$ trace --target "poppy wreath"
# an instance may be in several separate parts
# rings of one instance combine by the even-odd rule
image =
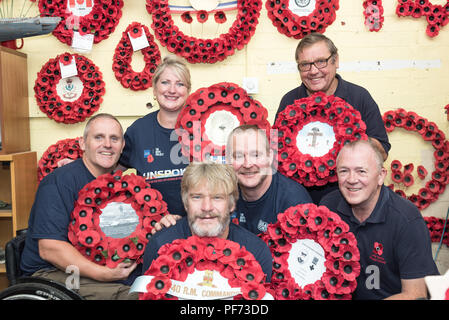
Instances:
[[[267,284],[269,293],[277,300],[319,300],[328,299],[333,300],[338,299],[351,300],[351,294],[356,288],[357,284],[356,279],[360,273],[360,255],[357,245],[357,241],[353,233],[349,232],[349,226],[335,213],[323,206],[317,206],[313,204],[300,204],[289,208],[283,212],[278,214],[278,221],[268,226],[267,231],[259,236],[268,244],[273,257],[273,270],[271,283]],[[296,281],[289,269],[288,260],[292,246],[296,241],[304,239],[313,240],[323,248],[325,261],[325,270],[320,279],[301,287]]]
[[[364,10],[365,24],[370,31],[378,32],[382,28],[384,20],[384,16],[383,15],[384,11],[382,3],[382,0],[365,0],[363,3]]]
[[[93,1],[93,6],[91,12],[85,16],[77,17],[67,8],[68,0],[39,0],[38,6],[41,16],[54,16],[61,17],[61,20],[52,33],[60,41],[71,46],[75,29],[80,35],[93,34],[94,38],[93,42],[98,43],[103,40],[108,38],[110,34],[114,31],[122,15],[123,0],[97,0]]]
[[[337,181],[336,168],[336,157],[341,148],[347,143],[354,140],[367,139],[366,130],[366,125],[361,118],[361,114],[344,100],[338,97],[332,96],[326,96],[322,91],[305,98],[295,100],[294,104],[288,106],[279,114],[272,128],[278,130],[278,170],[285,175],[297,181],[305,186],[321,186],[331,182]],[[335,141],[327,153],[321,156],[313,156],[310,154],[301,152],[297,145],[297,136],[304,126],[314,122],[321,122],[327,124],[332,128],[335,135]]]
[[[280,33],[295,39],[300,39],[312,32],[324,33],[327,27],[335,21],[336,17],[336,12],[339,8],[339,0],[317,0],[314,11],[307,16],[298,16],[289,9],[289,4],[290,0],[268,0],[265,5],[268,12],[268,16],[269,18]]]
[[[152,86],[152,78],[157,66],[161,60],[161,55],[158,47],[149,31],[148,27],[137,22],[132,22],[123,33],[120,41],[115,50],[112,68],[116,78],[125,88],[129,88],[135,91],[144,90]],[[135,72],[132,68],[131,64],[133,53],[133,48],[129,37],[137,38],[142,36],[142,27],[148,41],[149,46],[140,50],[143,56],[145,62],[145,66],[141,72]]]
[[[183,155],[187,157],[191,160],[202,161],[204,157],[213,156],[225,156],[225,145],[218,145],[212,142],[206,133],[205,126],[210,115],[217,111],[223,110],[232,113],[238,120],[241,124],[253,124],[264,130],[269,134],[270,125],[267,119],[268,115],[267,109],[263,107],[261,103],[249,96],[245,90],[236,84],[227,82],[222,82],[209,87],[201,88],[189,95],[185,106],[178,116],[175,128],[182,150]]]
[[[203,39],[185,35],[174,23],[170,11],[168,4],[168,0],[146,0],[146,6],[147,10],[152,16],[153,22],[151,26],[155,32],[155,35],[162,45],[167,47],[170,52],[183,57],[190,63],[213,63],[223,60],[234,53],[236,49],[241,50],[248,43],[255,32],[262,5],[262,0],[237,0],[237,15],[235,20],[227,32],[214,39]]]
[[[447,244],[445,245],[449,246],[449,228],[446,228],[446,229],[443,236],[443,232],[445,223],[446,220],[444,219],[433,217],[423,217],[429,230],[432,242],[440,242],[442,237],[442,243]]]
[[[449,104],[448,104],[443,108],[445,108],[445,112],[447,115],[447,119],[449,122]]]
[[[98,110],[102,101],[102,97],[105,93],[105,83],[102,78],[102,74],[94,63],[82,55],[66,53],[51,59],[45,64],[37,75],[34,88],[35,96],[39,109],[50,118],[58,122],[69,124],[81,122]],[[74,101],[65,101],[57,94],[57,86],[61,79],[60,62],[65,65],[71,63],[72,59],[75,59],[77,72],[77,76],[82,83],[83,87],[81,95]]]
[[[49,174],[57,168],[58,168],[58,161],[65,159],[70,159],[75,160],[82,157],[83,153],[83,149],[82,151],[79,144],[79,137],[77,138],[69,138],[57,141],[56,143],[48,147],[41,157],[38,163],[38,181],[40,182],[45,176]]]
[[[229,285],[233,288],[241,287],[242,294],[235,297],[235,299],[242,298],[248,300],[260,300],[265,296],[266,290],[264,284],[265,280],[265,276],[259,263],[251,253],[237,243],[226,239],[192,236],[186,239],[178,239],[161,247],[158,252],[158,258],[154,260],[148,270],[145,271],[144,275],[150,275],[155,277],[147,285],[147,292],[139,294],[139,300],[176,300],[177,298],[167,293],[171,286],[171,280],[185,281],[188,275],[197,270],[201,271],[206,270],[215,270],[228,280]]]
[[[445,188],[449,181],[449,141],[446,140],[445,135],[442,131],[438,129],[437,125],[420,116],[414,112],[404,110],[403,107],[399,109],[385,112],[383,115],[383,119],[385,126],[387,132],[391,132],[397,127],[410,131],[414,131],[420,134],[424,140],[431,143],[435,150],[433,154],[435,159],[434,165],[435,169],[432,173],[430,179],[426,182],[425,187],[419,189],[418,193],[408,196],[401,190],[395,190],[394,184],[388,185],[391,189],[400,195],[414,203],[420,210],[424,209],[437,200],[440,194],[444,192]],[[418,176],[427,175],[427,169],[424,173],[422,166],[418,166],[422,170],[421,174],[418,170]],[[395,182],[402,182],[403,180],[399,175]],[[411,171],[414,169],[411,166]]]
[[[143,253],[154,226],[167,212],[167,204],[163,201],[161,193],[146,183],[144,178],[135,174],[123,175],[120,170],[112,174],[104,174],[89,183],[80,191],[71,215],[71,221],[68,232],[68,239],[84,256],[95,263],[113,268],[122,261],[137,260]],[[111,202],[120,202],[131,205],[139,219],[137,227],[129,236],[122,238],[114,238],[106,235],[100,228],[100,217],[104,208]]]
[[[444,5],[436,5],[432,4],[429,0],[399,0],[396,9],[396,13],[398,17],[410,16],[414,18],[418,18],[425,17],[427,22],[426,33],[429,37],[434,37],[438,35],[441,28],[449,23],[449,1]]]

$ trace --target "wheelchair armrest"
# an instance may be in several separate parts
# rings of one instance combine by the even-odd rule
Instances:
[[[23,251],[25,245],[26,235],[26,229],[17,231],[17,236],[12,239],[6,244],[5,249],[5,260],[6,274],[11,286],[12,285],[16,284],[18,279],[22,274],[20,267],[21,255]]]

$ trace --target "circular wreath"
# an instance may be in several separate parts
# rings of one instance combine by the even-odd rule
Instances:
[[[178,116],[175,128],[182,150],[183,155],[197,161],[201,161],[209,156],[225,156],[225,151],[226,143],[219,145],[211,141],[207,134],[206,126],[211,115],[218,111],[224,111],[239,121],[239,125],[246,124],[253,124],[264,130],[269,131],[270,125],[267,119],[268,115],[268,111],[263,107],[259,101],[253,99],[244,89],[233,83],[223,82],[204,88],[200,88],[189,96],[186,102],[186,105]],[[229,132],[234,128],[231,124],[222,124],[227,128]],[[216,128],[220,124],[215,124]]]
[[[290,0],[268,0],[265,5],[268,12],[268,17],[281,34],[297,39],[300,39],[312,32],[317,32],[324,33],[327,27],[335,21],[336,17],[336,12],[339,8],[339,0],[317,0],[314,11],[310,14],[306,16],[298,16],[288,8]]]
[[[161,60],[161,55],[158,47],[149,31],[148,27],[137,22],[132,22],[123,33],[120,41],[115,50],[112,68],[116,78],[125,88],[129,88],[136,91],[139,90],[144,90],[152,86],[152,78],[157,66]],[[137,38],[142,36],[142,28],[149,43],[149,46],[140,50],[143,56],[145,62],[145,66],[141,72],[135,72],[132,68],[131,64],[133,52],[133,48],[131,42],[130,37]]]
[[[214,39],[204,39],[187,36],[175,25],[171,15],[167,0],[146,0],[146,6],[147,10],[152,16],[153,22],[151,26],[155,32],[156,38],[171,52],[181,56],[191,63],[213,63],[224,60],[228,56],[232,55],[236,49],[240,50],[249,42],[255,31],[262,4],[262,0],[253,0],[249,1],[241,0],[237,0],[237,16],[233,24],[227,32]]]
[[[269,290],[276,300],[307,300],[312,299],[316,300],[329,299],[351,299],[351,294],[355,289],[357,285],[356,279],[360,272],[360,255],[357,245],[357,241],[353,233],[349,232],[349,226],[335,213],[322,206],[317,206],[313,204],[301,204],[289,208],[278,215],[278,222],[269,225],[267,231],[260,236],[267,244],[272,252],[273,260],[273,271]],[[307,239],[315,241],[324,249],[325,261],[324,265],[326,269],[319,280],[301,287],[296,281],[289,269],[288,260],[292,246],[296,241]]]
[[[57,168],[58,168],[58,161],[65,159],[70,159],[75,160],[82,157],[83,153],[83,149],[82,151],[79,144],[79,138],[69,138],[57,141],[55,144],[50,145],[42,155],[38,163],[38,181],[40,182],[45,176],[49,174]]]
[[[444,6],[440,5],[436,5],[432,4],[429,0],[399,0],[396,9],[396,13],[398,17],[410,16],[414,18],[420,18],[424,16],[427,22],[426,33],[429,37],[434,37],[438,35],[441,27],[446,26],[449,22],[449,0]]]
[[[54,16],[61,17],[61,20],[52,33],[60,41],[71,46],[74,33],[74,31],[78,31],[82,35],[89,34],[93,34],[94,38],[93,42],[96,43],[108,38],[110,34],[114,31],[122,15],[122,9],[124,2],[121,0],[88,0],[88,2],[93,2],[93,6],[91,12],[84,16],[75,16],[68,8],[68,0],[39,0],[39,10],[42,16]],[[74,3],[76,1],[70,1]]]
[[[152,188],[146,183],[144,178],[134,174],[122,175],[122,171],[118,171],[113,174],[105,174],[90,182],[80,191],[71,216],[71,222],[69,226],[68,237],[71,243],[87,258],[95,263],[113,268],[120,262],[138,259],[143,253],[155,223],[159,221],[167,212],[167,205],[163,200],[160,192]],[[100,226],[100,218],[102,211],[108,204],[115,202],[120,202],[131,205],[139,219],[137,227],[129,236],[122,238],[116,238],[108,236],[103,232]]]
[[[384,112],[383,119],[387,132],[392,132],[396,127],[400,127],[409,131],[414,131],[419,133],[425,141],[429,141],[435,149],[433,154],[435,159],[435,169],[431,175],[431,179],[427,181],[425,187],[419,189],[418,193],[408,196],[401,190],[396,190],[395,192],[414,203],[420,210],[424,209],[437,200],[440,194],[444,192],[445,188],[449,181],[449,141],[445,140],[445,135],[442,131],[438,129],[437,125],[418,115],[415,112],[407,111],[402,108],[392,111]],[[394,191],[394,185],[388,186]],[[399,177],[397,181],[399,182],[403,180]]]
[[[219,238],[213,238],[192,236],[186,239],[179,239],[172,242],[161,247],[158,252],[158,258],[154,260],[149,268],[144,274],[154,276],[147,286],[147,292],[139,294],[139,300],[165,300],[169,299],[174,300],[178,298],[167,294],[171,286],[171,280],[185,281],[188,275],[192,273],[196,270],[215,270],[228,280],[229,285],[234,288],[241,287],[242,293],[234,298],[242,298],[249,300],[259,300],[263,298],[266,292],[264,284],[265,276],[259,263],[251,253],[237,243],[232,241]]]
[[[105,93],[105,83],[102,78],[102,74],[94,63],[86,57],[76,54],[71,55],[67,52],[50,60],[45,64],[37,75],[34,88],[35,96],[38,105],[41,111],[45,113],[48,117],[58,122],[68,123],[66,124],[81,122],[98,110],[102,101],[102,97]],[[69,87],[77,89],[82,85],[83,87],[79,94],[75,94],[75,99],[71,96],[62,98],[58,93],[58,85],[63,79],[61,78],[60,63],[67,65],[71,63],[75,58],[77,73],[77,77],[64,78],[65,84],[63,87]]]
[[[279,165],[278,170],[282,173],[306,186],[321,186],[331,182],[337,181],[336,168],[336,157],[341,148],[348,142],[361,139],[367,140],[365,123],[361,119],[360,113],[344,100],[338,97],[332,96],[327,96],[323,93],[319,92],[308,97],[296,100],[293,104],[286,107],[283,111],[279,113],[273,128],[278,130],[278,161]],[[320,122],[328,125],[332,128],[335,135],[335,141],[327,153],[321,156],[313,156],[308,153],[304,153],[300,151],[297,145],[298,140],[298,135],[305,126],[315,122]]]

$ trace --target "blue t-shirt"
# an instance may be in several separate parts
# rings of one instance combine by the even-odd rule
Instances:
[[[330,193],[323,198],[320,204],[328,207],[331,211],[335,212],[347,223],[357,239],[360,253],[360,274],[357,280],[357,287],[353,295],[353,299],[383,299],[401,292],[401,279],[413,279],[422,278],[429,275],[438,275],[439,273],[432,256],[430,234],[423,218],[418,209],[409,201],[396,194],[389,188],[383,186],[376,206],[368,219],[361,223],[354,217],[351,207],[345,200],[339,190]]]
[[[263,196],[257,200],[252,202],[246,201],[242,198],[241,191],[236,206],[236,210],[232,213],[231,218],[235,223],[237,219],[238,224],[248,230],[255,234],[264,233],[267,229],[268,225],[277,222],[277,215],[283,212],[290,207],[300,204],[313,202],[306,189],[299,183],[277,172],[273,176],[270,186]]]
[[[365,88],[344,80],[337,73],[336,77],[338,80],[338,85],[334,95],[343,99],[361,113],[361,119],[365,122],[367,128],[366,133],[368,136],[377,139],[382,145],[387,155],[391,147],[378,105],[374,100],[370,94]],[[300,84],[302,85],[290,91],[283,96],[276,114],[276,119],[278,114],[288,106],[294,104],[294,101],[309,96],[306,88],[304,84]],[[318,186],[306,187],[310,194],[315,204],[319,204],[322,197],[326,194],[338,188],[337,182],[333,183],[329,183],[324,186]]]
[[[268,247],[262,240],[255,235],[237,225],[230,223],[229,228],[228,240],[238,243],[247,250],[252,253],[261,266],[263,271],[267,276],[267,281],[270,281],[272,270],[272,256]],[[165,244],[170,243],[177,239],[186,239],[193,235],[192,234],[188,223],[187,216],[177,221],[175,225],[160,231],[153,235],[146,247],[143,258],[143,264],[142,271],[145,272],[151,265],[152,261],[158,257],[157,251]]]
[[[189,163],[188,159],[182,156],[181,149],[175,130],[162,127],[157,120],[158,111],[155,111],[135,121],[125,132],[125,146],[120,159],[120,164],[129,168],[135,168],[138,175],[145,177],[150,184],[152,188],[159,190],[168,206],[168,210],[171,214],[175,214],[185,216],[186,214],[181,198],[180,189],[181,180],[185,169]]]

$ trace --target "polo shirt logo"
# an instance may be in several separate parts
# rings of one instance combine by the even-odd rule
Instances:
[[[383,251],[383,245],[379,242],[375,241],[377,242],[374,242],[374,248],[370,257],[371,260],[385,264],[386,262],[384,258],[382,257]]]

